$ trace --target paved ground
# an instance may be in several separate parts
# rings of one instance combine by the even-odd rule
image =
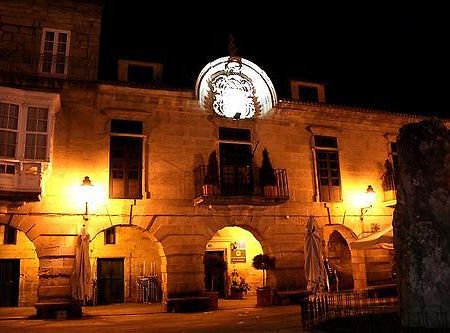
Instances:
[[[210,312],[188,313],[166,313],[160,304],[122,304],[103,306],[83,307],[83,318],[76,320],[41,320],[33,319],[35,308],[0,308],[0,333],[15,332],[31,332],[35,333],[44,332],[75,332],[79,333],[100,332],[193,332],[211,332],[215,333],[232,332],[307,332],[302,330],[300,320],[300,311],[298,305],[277,306],[263,308],[255,306],[256,302],[256,297],[248,297],[243,300],[219,300],[219,310]]]

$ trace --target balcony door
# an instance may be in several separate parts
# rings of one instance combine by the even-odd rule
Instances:
[[[253,183],[252,158],[252,150],[250,144],[242,143],[223,143],[219,143],[220,158],[221,194],[231,196],[248,196],[252,195]]]

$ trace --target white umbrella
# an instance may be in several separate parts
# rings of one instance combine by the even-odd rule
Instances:
[[[322,239],[319,234],[316,222],[313,216],[310,216],[307,223],[304,249],[305,263],[305,272],[307,283],[307,291],[319,292],[324,291],[327,281],[322,254]]]
[[[85,227],[83,227],[81,235],[78,236],[77,243],[75,258],[74,268],[71,280],[71,286],[72,296],[75,300],[79,301],[84,305],[86,301],[92,297],[92,284],[90,263],[89,256],[89,246],[90,238],[89,234],[86,234]]]

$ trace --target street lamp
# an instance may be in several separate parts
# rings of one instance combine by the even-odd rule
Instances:
[[[376,197],[376,193],[371,185],[368,185],[367,189],[364,196],[363,205],[365,205],[361,208],[360,219],[362,224],[364,219],[364,214],[367,213],[368,209],[370,209],[373,205],[375,201]]]
[[[82,182],[81,186],[83,199],[85,200],[85,212],[83,216],[84,221],[88,221],[89,219],[88,206],[88,202],[91,198],[94,185],[92,183],[88,176],[85,176]]]

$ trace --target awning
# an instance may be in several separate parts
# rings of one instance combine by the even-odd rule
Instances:
[[[393,249],[393,227],[389,225],[389,227],[382,229],[356,241],[350,243],[351,249],[365,249],[372,248],[378,245],[383,248],[388,249]]]

